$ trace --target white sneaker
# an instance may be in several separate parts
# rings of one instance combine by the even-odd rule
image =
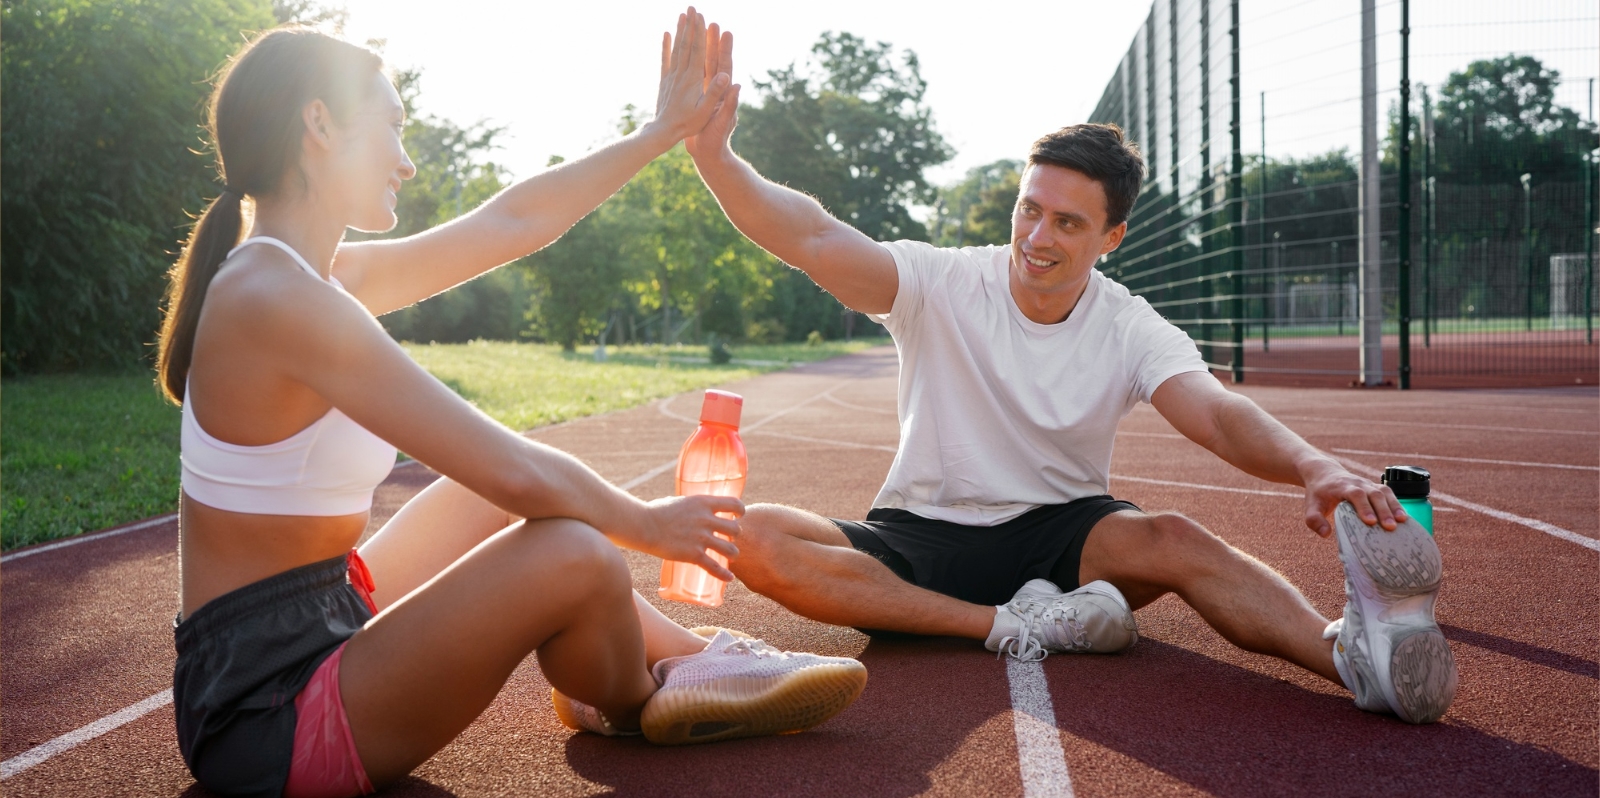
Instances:
[[[607,736],[639,736],[640,731],[627,731],[619,729],[611,724],[598,709],[573,699],[552,688],[551,697],[553,706],[558,718],[566,727],[575,731],[586,731]]]
[[[1137,641],[1137,625],[1127,601],[1113,585],[1104,581],[1095,581],[1065,594],[1055,584],[1043,579],[1034,579],[1025,584],[1007,605],[998,605],[994,625],[984,645],[988,650],[1010,655],[1022,661],[1038,661],[1053,653],[1114,653],[1128,648]]]
[[[667,745],[706,742],[750,736],[798,732],[820,724],[849,706],[861,693],[868,677],[865,667],[855,659],[782,651],[755,639],[741,637],[719,628],[704,651],[692,655],[663,659],[654,666],[653,673],[662,686],[644,706],[641,721],[644,735],[653,743]]]
[[[1459,678],[1448,644],[1435,621],[1434,607],[1442,577],[1442,558],[1433,537],[1413,519],[1402,523],[1392,532],[1366,525],[1348,502],[1337,507],[1334,520],[1340,558],[1344,566],[1347,601],[1343,617],[1328,625],[1323,639],[1335,639],[1334,662],[1338,672],[1355,697],[1356,706],[1367,711],[1391,712],[1410,723],[1432,723],[1443,715],[1453,699]]]

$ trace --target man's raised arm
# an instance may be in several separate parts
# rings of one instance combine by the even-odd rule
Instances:
[[[849,308],[866,313],[890,312],[899,286],[896,266],[889,252],[860,232],[830,215],[814,198],[764,179],[754,168],[731,150],[730,138],[736,123],[739,89],[737,85],[724,95],[721,105],[703,130],[685,142],[703,180],[718,200],[727,217],[742,234],[784,262],[805,272],[811,279]],[[723,32],[719,46],[707,47],[707,58],[718,60],[709,67],[726,72],[731,68],[732,34]]]

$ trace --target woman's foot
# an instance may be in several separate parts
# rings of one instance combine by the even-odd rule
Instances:
[[[552,688],[551,699],[555,712],[563,725],[575,731],[586,731],[607,736],[636,736],[641,733],[639,729],[625,729],[612,724],[598,709],[573,699]]]
[[[642,732],[652,743],[667,745],[707,742],[744,737],[798,732],[816,726],[844,710],[862,693],[868,676],[865,667],[855,659],[782,651],[760,641],[718,628],[704,651],[692,655],[662,659],[652,670],[662,687],[646,702],[641,719]]]

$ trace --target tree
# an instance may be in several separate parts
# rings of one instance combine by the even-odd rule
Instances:
[[[735,146],[765,176],[811,194],[840,219],[878,240],[908,239],[927,240],[927,229],[911,214],[911,205],[931,205],[937,194],[924,175],[926,169],[947,161],[954,153],[935,129],[931,110],[924,103],[926,86],[916,54],[906,49],[897,56],[888,43],[870,44],[850,33],[825,33],[812,48],[813,62],[804,70],[796,65],[768,72],[768,80],[757,82],[761,104],[742,108]],[[842,307],[803,276],[784,270],[776,275],[770,311],[792,340],[804,338],[811,329],[835,335],[842,329]]]
[[[1514,54],[1472,62],[1464,70],[1452,73],[1439,90],[1435,111],[1436,172],[1441,182],[1476,184],[1519,184],[1520,174],[1531,173],[1536,183],[1582,181],[1582,152],[1595,146],[1593,126],[1584,123],[1574,110],[1555,104],[1555,90],[1560,82],[1559,71],[1548,69],[1533,56]]]
[[[328,7],[315,0],[272,0],[272,11],[275,18],[280,24],[297,24],[311,26],[326,26],[336,32],[342,32],[349,18],[349,10],[343,7]]]
[[[972,246],[1010,243],[1011,219],[1019,190],[1022,162],[1003,158],[992,163],[972,168],[961,181],[940,190],[932,232],[934,243],[940,246]]]
[[[269,28],[274,22],[269,2],[122,0],[7,0],[0,8],[0,114],[6,119],[0,140],[4,169],[0,200],[6,230],[0,244],[6,279],[0,289],[4,372],[135,365],[149,357],[166,276],[189,220],[217,193],[209,158],[200,152],[199,126],[211,76],[240,45],[242,32]]]
[[[396,228],[378,236],[350,234],[350,240],[400,237],[415,234],[444,223],[481,204],[500,191],[511,180],[505,169],[487,158],[496,148],[503,129],[480,122],[465,127],[418,111],[417,105],[421,92],[421,74],[415,70],[398,72],[395,82],[408,116],[403,141],[417,169],[417,175],[402,186],[396,208]],[[400,340],[460,342],[481,338],[512,340],[526,327],[531,289],[525,263],[507,266],[410,307],[387,314],[380,319],[390,334]]]

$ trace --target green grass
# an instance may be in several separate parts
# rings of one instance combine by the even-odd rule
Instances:
[[[162,399],[149,373],[103,376],[75,375],[8,378],[0,392],[0,547],[4,549],[69,536],[172,511],[179,491],[179,409]]]
[[[7,549],[100,529],[176,510],[179,487],[179,410],[162,399],[148,373],[121,375],[32,376],[7,379],[0,393],[0,548]],[[519,430],[634,406],[663,396],[742,379],[796,363],[824,359],[889,342],[885,337],[844,343],[756,345],[733,347],[734,363],[711,366],[704,346],[610,346],[606,363],[596,363],[591,346],[568,354],[551,345],[483,341],[464,344],[405,344],[405,348],[424,367],[492,417]]]

